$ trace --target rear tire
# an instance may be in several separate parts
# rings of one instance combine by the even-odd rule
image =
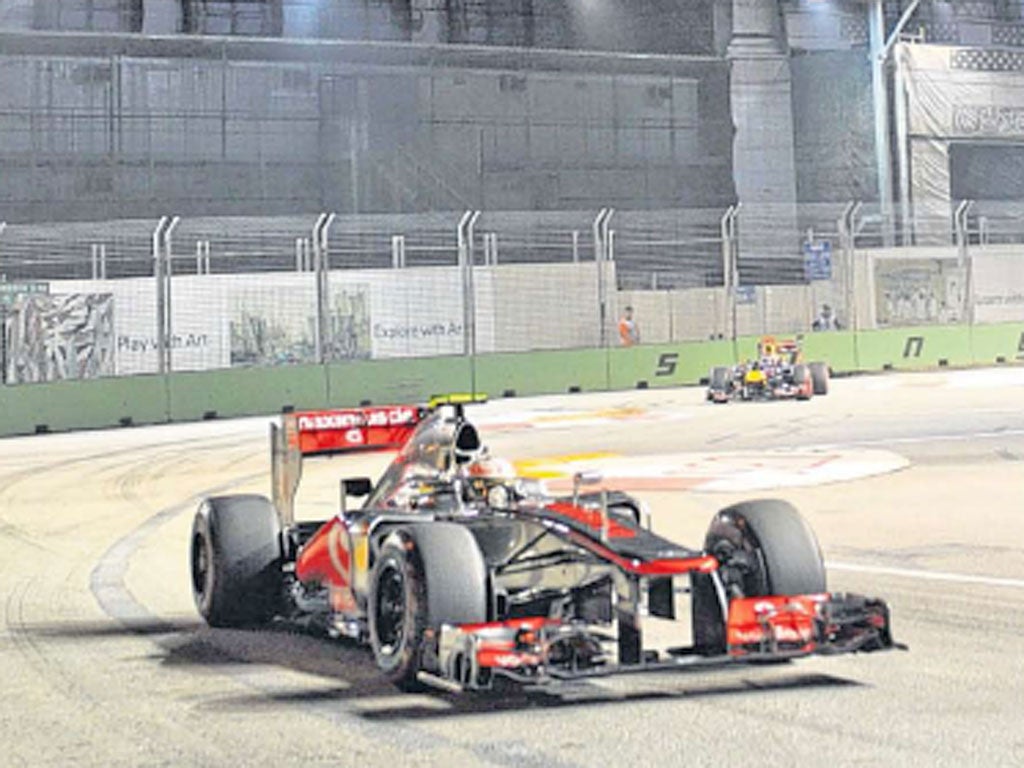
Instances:
[[[201,503],[193,522],[190,551],[190,572],[194,602],[200,614],[209,625],[215,627],[241,627],[268,623],[281,609],[283,601],[282,587],[280,522],[273,504],[261,495],[233,495],[207,498]]]
[[[378,667],[392,684],[405,691],[422,690],[417,674],[425,668],[427,630],[437,633],[442,625],[483,622],[487,620],[488,593],[487,584],[488,573],[481,551],[468,527],[452,523],[435,522],[409,526],[394,532],[385,540],[371,574],[368,607],[370,644]]]
[[[812,362],[808,364],[813,385],[813,393],[816,395],[828,395],[829,387],[830,376],[828,366],[822,362]]]
[[[727,598],[775,595],[823,594],[827,588],[826,574],[818,542],[811,528],[795,508],[786,501],[768,499],[742,502],[723,509],[713,518],[705,540],[705,551],[719,559],[719,576]],[[726,652],[725,631],[726,620],[711,576],[695,574],[693,578],[693,633],[695,646],[703,654],[720,654]]]

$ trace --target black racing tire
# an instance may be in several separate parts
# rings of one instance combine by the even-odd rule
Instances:
[[[818,594],[827,591],[826,574],[820,548],[812,529],[792,505],[782,500],[766,499],[741,502],[721,510],[712,520],[705,539],[705,551],[719,559],[719,576],[727,598],[778,595]],[[692,605],[694,643],[700,653],[711,655],[725,653],[725,618],[712,576],[695,574],[693,578]]]
[[[813,387],[813,391],[814,395],[827,395],[829,390],[830,375],[828,365],[822,362],[812,362],[807,365],[810,371]]]
[[[729,368],[724,366],[716,366],[711,369],[709,376],[709,381],[707,399],[714,400],[712,393],[717,392],[728,394],[730,390],[731,378],[731,373]]]
[[[370,643],[377,666],[390,682],[405,691],[423,690],[417,675],[422,670],[438,672],[426,665],[426,636],[429,629],[436,633],[442,625],[483,622],[487,620],[488,594],[488,573],[483,556],[471,531],[467,527],[454,523],[434,522],[409,526],[392,532],[384,541],[371,573],[368,606],[368,618]]]
[[[792,374],[794,386],[801,387],[811,381],[811,374],[808,368],[805,364],[798,364],[793,367]],[[813,383],[811,382],[811,386],[806,391],[800,391],[796,396],[796,400],[810,400],[814,393],[813,388]]]
[[[197,610],[206,622],[212,627],[244,627],[265,624],[281,611],[283,603],[283,587],[280,520],[273,505],[267,498],[257,495],[232,495],[206,498],[201,503],[193,521],[189,558],[192,593]]]

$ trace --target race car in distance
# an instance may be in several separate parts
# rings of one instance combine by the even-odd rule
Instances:
[[[509,464],[489,456],[460,404],[428,407],[402,406],[285,414],[271,429],[273,500],[257,495],[213,496],[202,500],[193,522],[190,551],[191,588],[199,613],[213,627],[251,627],[284,620],[320,624],[331,633],[369,645],[380,672],[405,691],[432,685],[453,691],[487,689],[500,679],[522,684],[544,684],[616,673],[688,670],[894,647],[887,604],[880,599],[828,592],[821,554],[812,530],[792,506],[780,500],[747,501],[724,508],[713,518],[702,547],[690,548],[662,538],[643,523],[643,504],[625,493],[588,488],[598,478],[577,474],[571,495],[550,495],[540,482],[515,476]],[[296,522],[293,506],[305,456],[387,447],[399,450],[376,484],[365,478],[343,478],[338,512],[324,521]],[[644,621],[650,617],[690,622],[693,634],[680,627],[680,646],[657,650],[644,643]],[[349,508],[348,497],[366,497],[359,509]],[[678,610],[688,593],[689,610]]]
[[[778,340],[770,335],[759,339],[756,358],[731,367],[719,366],[711,369],[706,397],[711,402],[724,403],[734,399],[749,400],[788,399],[809,400],[813,395],[827,395],[829,386],[829,368],[824,362],[804,362],[798,340]]]

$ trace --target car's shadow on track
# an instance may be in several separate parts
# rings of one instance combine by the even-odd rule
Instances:
[[[627,681],[619,679],[613,689],[589,682],[578,682],[537,688],[503,687],[497,690],[457,694],[435,691],[418,694],[401,694],[392,687],[379,681],[351,685],[343,688],[257,693],[218,698],[213,706],[220,710],[252,711],[267,708],[283,708],[333,704],[369,722],[432,720],[464,716],[508,713],[521,711],[621,705],[654,700],[692,701],[733,696],[747,697],[767,693],[779,693],[858,686],[862,683],[837,676],[811,672],[801,673],[788,668],[787,672],[772,678],[750,679],[735,671],[718,674],[726,679],[710,683],[707,677],[687,682],[679,674],[670,682],[665,676],[645,681],[638,678]]]
[[[26,630],[49,641],[103,641],[145,635],[157,645],[145,658],[168,668],[215,671],[242,684],[245,693],[218,697],[200,706],[239,711],[318,707],[335,707],[368,722],[423,720],[473,715],[571,707],[608,706],[650,700],[700,700],[712,698],[860,686],[858,681],[813,671],[802,671],[794,664],[749,667],[716,672],[645,674],[530,688],[502,684],[497,690],[456,694],[431,689],[422,694],[402,694],[382,678],[367,648],[352,642],[331,639],[286,624],[259,630],[214,630],[197,621],[152,621],[120,622],[101,621],[36,625]],[[275,670],[301,675],[274,676]]]
[[[366,721],[421,720],[541,709],[621,704],[630,702],[664,699],[693,700],[726,696],[745,696],[812,689],[860,686],[859,681],[800,669],[790,664],[751,667],[714,673],[672,673],[614,677],[593,682],[584,681],[529,688],[506,683],[491,691],[453,693],[430,689],[421,694],[404,694],[382,679],[367,648],[359,645],[286,630],[248,632],[203,629],[193,634],[188,641],[170,651],[162,663],[170,665],[218,665],[228,674],[244,675],[251,665],[270,665],[321,678],[308,685],[289,685],[283,689],[266,679],[262,684],[246,678],[250,693],[219,698],[209,706],[242,711],[323,705],[335,705]]]

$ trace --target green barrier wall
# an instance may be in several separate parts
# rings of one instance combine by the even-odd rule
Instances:
[[[185,421],[219,417],[223,418],[281,412],[284,407],[296,409],[312,409],[325,407],[328,403],[326,381],[323,366],[300,365],[283,367],[236,368],[213,371],[173,373],[167,376],[170,414],[172,421]]]
[[[501,397],[506,391],[512,391],[518,396],[564,393],[576,387],[580,392],[608,390],[608,351],[603,349],[585,349],[581,350],[564,350],[482,355],[473,359],[475,392],[487,394],[491,398]]]
[[[988,365],[1004,362],[1024,362],[1024,323],[1002,325],[982,326],[976,326],[971,329],[972,349],[972,359],[975,364]]]
[[[805,334],[802,338],[801,343],[804,359],[809,362],[825,362],[834,373],[844,373],[858,370],[857,354],[858,344],[857,336],[852,332],[836,331]]]
[[[860,332],[857,336],[857,354],[858,370],[868,371],[887,370],[907,370],[951,366],[964,366],[973,364],[970,328],[955,327],[930,327],[902,328]]]
[[[365,401],[377,404],[389,404],[425,402],[431,395],[452,392],[470,392],[472,388],[472,372],[470,360],[460,355],[438,358],[413,358],[389,360],[359,361],[332,364],[327,367],[327,395],[329,406],[357,405]]]
[[[689,385],[696,384],[708,377],[711,368],[718,365],[730,365],[734,362],[735,350],[732,341],[714,341],[685,343],[670,345],[656,345],[609,349],[609,389],[620,390],[646,386],[652,388]]]
[[[508,354],[352,362],[320,366],[237,369],[0,387],[0,435],[146,424],[274,413],[287,406],[300,409],[353,405],[366,401],[380,404],[424,401],[434,394],[450,392],[478,392],[497,399],[509,390],[520,396],[585,391],[635,388],[644,381],[648,387],[693,385],[708,375],[709,368],[754,356],[758,337],[745,337],[736,340],[605,349],[563,350]],[[1024,362],[1024,323],[968,327],[923,327],[872,331],[808,334],[802,337],[806,359],[827,361],[837,371],[901,370]]]
[[[29,434],[39,431],[61,431],[126,425],[163,423],[168,421],[166,382],[162,376],[136,376],[129,378],[109,378],[85,381],[68,381],[0,387],[0,435]]]

